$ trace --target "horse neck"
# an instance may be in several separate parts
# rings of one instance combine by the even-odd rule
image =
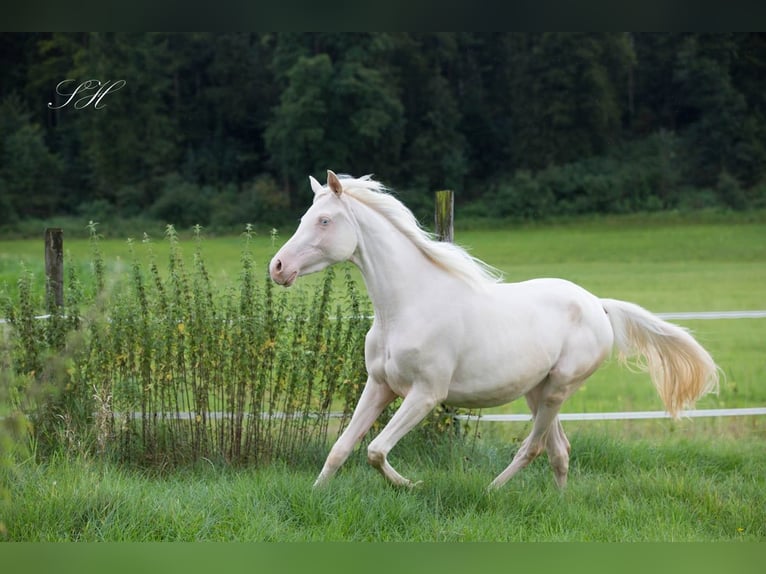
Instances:
[[[353,209],[359,230],[357,249],[352,260],[360,269],[377,317],[383,320],[388,316],[394,315],[420,297],[427,297],[430,290],[424,286],[448,280],[448,274],[426,257],[416,245],[384,217],[368,207],[364,206]]]

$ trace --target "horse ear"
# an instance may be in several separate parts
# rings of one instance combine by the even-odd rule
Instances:
[[[313,191],[315,195],[316,195],[320,194],[323,190],[322,186],[313,176],[309,175],[310,184]]]
[[[342,192],[342,186],[338,177],[332,170],[327,170],[327,184],[330,189],[338,196],[340,196]]]

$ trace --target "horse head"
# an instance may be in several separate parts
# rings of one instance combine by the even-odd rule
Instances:
[[[322,186],[314,177],[309,176],[311,187],[314,192],[314,199],[311,206],[302,217],[299,226],[293,235],[274,256],[269,265],[270,276],[277,283],[287,287],[293,284],[298,277],[319,271],[333,264],[350,259],[357,248],[357,235],[354,221],[346,204],[343,200],[343,187],[341,181],[334,172],[328,169],[326,186]]]

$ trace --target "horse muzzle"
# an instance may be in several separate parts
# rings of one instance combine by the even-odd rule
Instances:
[[[292,269],[285,265],[279,256],[275,256],[270,263],[269,268],[270,276],[274,282],[285,287],[291,286],[297,278],[299,273],[299,269]]]

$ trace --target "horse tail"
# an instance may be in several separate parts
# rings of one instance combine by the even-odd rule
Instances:
[[[719,385],[719,368],[710,355],[685,328],[666,322],[638,305],[618,300],[602,299],[601,303],[608,316],[614,335],[614,345],[618,352],[618,358],[622,364],[628,364],[630,358],[636,358],[632,363],[640,370],[648,372],[668,412],[675,418],[679,418],[681,409],[692,408],[699,398],[710,392],[717,393]]]

